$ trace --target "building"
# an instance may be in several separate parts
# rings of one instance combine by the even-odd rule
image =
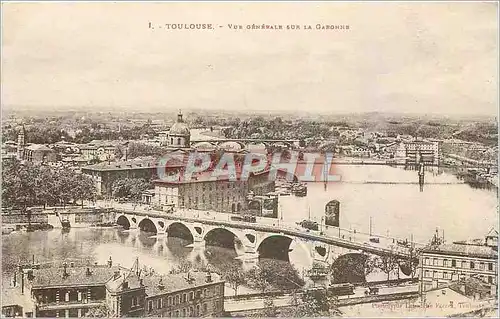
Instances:
[[[439,146],[438,142],[420,141],[415,141],[411,142],[403,143],[406,151],[406,164],[410,164],[410,165],[419,163],[422,160],[426,164],[435,165],[439,165]]]
[[[494,300],[489,293],[489,289],[485,287],[483,282],[476,278],[472,277],[466,280],[451,282],[443,287],[431,289],[422,294],[422,298],[421,302],[426,305],[426,315],[432,315],[436,317],[451,316],[485,308],[489,308],[494,307]]]
[[[140,178],[148,181],[158,177],[158,172],[162,167],[155,158],[144,158],[127,161],[113,162],[104,162],[88,166],[82,167],[82,173],[85,174],[93,179],[96,186],[98,196],[99,195],[112,195],[112,186],[114,181],[125,178]],[[164,167],[167,173],[176,172],[185,166],[181,164],[169,164],[168,167]]]
[[[146,287],[146,308],[144,312],[144,317],[221,317],[224,312],[224,283],[218,275],[207,272],[198,272],[192,271],[186,274],[180,274],[165,276],[152,275],[148,276],[144,276],[144,283]]]
[[[92,142],[94,143],[83,144],[78,146],[79,151],[80,151],[82,158],[88,161],[93,160],[103,161],[110,160],[115,160],[115,154],[117,146],[110,143],[100,143]]]
[[[38,163],[42,163],[57,162],[57,157],[56,152],[52,149],[44,145],[36,144],[32,144],[24,147],[23,154],[23,159],[30,162]]]
[[[179,112],[176,123],[171,127],[168,133],[167,141],[167,145],[171,148],[190,148],[190,132],[189,128],[185,122],[184,124],[183,116],[181,112]]]
[[[159,276],[156,272],[139,269],[138,259],[130,269],[118,266],[114,266],[110,257],[107,265],[94,265],[78,266],[65,264],[61,267],[54,266],[23,269],[22,289],[17,296],[12,296],[2,309],[4,315],[13,316],[17,314],[35,317],[151,317],[155,316],[182,317],[208,317],[221,316],[224,311],[224,282],[218,275],[207,272],[191,272],[187,274],[172,274]],[[19,295],[31,298],[31,306],[21,305],[12,300],[20,300]]]
[[[249,186],[247,181],[231,181],[228,177],[211,180],[209,172],[195,176],[194,175],[192,180],[185,180],[181,178],[175,181],[158,180],[154,180],[155,188],[154,204],[161,206],[171,206],[181,208],[203,210],[208,210],[220,212],[236,212],[247,209],[247,203],[246,199],[249,192]]]
[[[497,288],[498,284],[497,280],[498,268],[497,258],[498,254],[495,246],[491,245],[493,241],[490,236],[479,245],[465,242],[461,243],[445,244],[430,246],[422,250],[419,265],[420,265],[419,282],[419,291],[424,292],[433,289],[439,288],[448,284],[453,281],[464,281],[472,277],[482,280],[485,284],[489,285],[491,294],[496,295]]]
[[[124,270],[110,264],[101,266],[94,265],[85,267],[77,266],[69,266],[66,264],[61,267],[42,268],[37,270],[33,270],[27,275],[31,285],[31,293],[34,304],[34,317],[84,317],[91,310],[105,307],[106,297],[106,283],[112,278]]]

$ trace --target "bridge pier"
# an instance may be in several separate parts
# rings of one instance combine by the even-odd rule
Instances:
[[[243,266],[245,269],[249,269],[255,266],[257,266],[259,259],[259,252],[257,251],[247,251],[241,258],[243,262]]]
[[[192,247],[196,250],[201,250],[205,249],[206,241],[202,239],[195,239],[193,242]]]

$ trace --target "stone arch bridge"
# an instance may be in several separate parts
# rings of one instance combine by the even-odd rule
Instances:
[[[298,249],[302,250],[301,257],[307,257],[307,267],[311,268],[314,263],[325,264],[331,264],[341,256],[357,254],[364,257],[369,254],[382,256],[392,254],[401,259],[408,259],[410,254],[400,251],[395,251],[385,248],[373,246],[362,243],[347,241],[343,239],[314,234],[307,231],[272,225],[216,219],[210,215],[203,215],[207,212],[201,211],[197,217],[188,217],[160,212],[115,210],[115,222],[127,229],[139,229],[154,233],[171,235],[175,237],[182,237],[191,241],[194,248],[203,248],[206,243],[222,245],[229,248],[234,247],[235,243],[239,243],[245,252],[240,257],[246,262],[256,262],[260,258],[273,258],[289,261],[289,253]]]

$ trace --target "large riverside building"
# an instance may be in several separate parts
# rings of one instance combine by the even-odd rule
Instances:
[[[93,179],[99,195],[111,195],[113,182],[120,179],[127,178],[140,178],[148,181],[157,177],[160,165],[156,159],[150,158],[146,159],[142,159],[116,162],[103,162],[98,164],[82,167],[82,172]],[[170,165],[166,168],[167,172],[171,170],[176,171],[183,167],[181,164],[177,165]]]
[[[414,141],[412,142],[401,142],[397,148],[395,152],[396,159],[402,160],[404,164],[411,165],[416,165],[422,160],[425,164],[434,165],[439,165],[439,142],[423,141]]]
[[[453,281],[464,281],[472,277],[477,278],[490,286],[492,295],[496,294],[498,284],[497,279],[498,270],[497,257],[498,259],[497,246],[498,234],[496,234],[496,240],[490,233],[480,245],[473,243],[463,243],[443,244],[435,246],[429,246],[423,250],[420,258],[419,289],[422,292],[442,287]]]
[[[175,208],[181,208],[201,210],[208,210],[227,213],[243,211],[247,209],[247,197],[250,191],[256,190],[260,193],[266,193],[274,191],[275,186],[274,181],[267,181],[268,174],[264,173],[258,175],[250,174],[248,180],[242,180],[238,178],[235,180],[231,180],[227,177],[222,177],[212,181],[210,172],[196,176],[190,180],[184,180],[181,178],[175,181],[155,180],[155,192],[153,203],[160,206],[172,206]]]
[[[67,266],[24,270],[21,280],[22,284],[21,294],[31,296],[32,303],[30,307],[13,304],[9,306],[8,311],[23,314],[28,314],[33,317],[84,317],[88,316],[113,317],[206,317],[222,316],[224,309],[224,283],[218,275],[205,272],[199,272],[193,271],[186,274],[172,274],[161,276],[152,271],[140,270],[137,261],[131,269],[113,265],[111,259],[107,265]]]

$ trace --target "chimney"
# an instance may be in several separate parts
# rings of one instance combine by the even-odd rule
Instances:
[[[141,287],[144,286],[143,279],[144,278],[140,278],[139,283]]]
[[[14,272],[13,281],[12,280],[13,287],[16,287],[17,285],[17,272]]]
[[[212,277],[210,272],[207,272],[206,277],[206,283],[211,283],[212,281]]]
[[[86,276],[90,276],[92,274],[89,267],[87,267],[86,270]]]
[[[107,264],[109,268],[111,268],[113,263],[112,262],[112,257],[110,256],[108,261]]]
[[[126,281],[124,281],[122,285],[123,290],[124,289],[128,289],[129,287],[128,282]]]

